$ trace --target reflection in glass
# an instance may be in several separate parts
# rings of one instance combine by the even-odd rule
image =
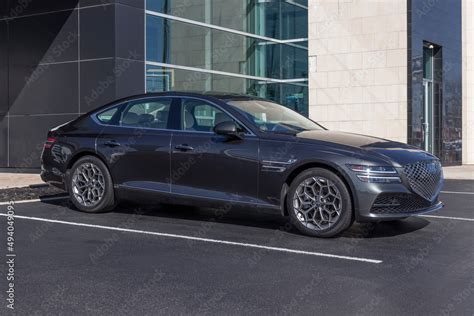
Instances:
[[[307,74],[308,53],[306,49],[290,44],[282,44],[264,41],[240,35],[175,21],[169,20],[159,17],[147,15],[147,60],[157,62],[220,71],[262,77],[283,79],[306,78]]]
[[[147,10],[153,11],[187,19],[211,24],[240,31],[278,39],[284,39],[307,38],[308,21],[307,12],[307,1],[266,1],[242,0],[147,0]]]
[[[195,91],[199,92],[212,90],[221,92],[245,94],[258,96],[269,99],[286,106],[304,115],[307,115],[308,101],[308,88],[306,84],[302,83],[286,84],[240,78],[196,71],[192,71],[147,65],[146,70],[146,88],[148,92],[181,91]]]
[[[274,100],[307,115],[307,81],[308,73],[307,26],[307,0],[284,0],[266,1],[244,0],[240,1],[218,0],[147,0],[146,33],[146,59],[148,63],[146,75],[147,91],[187,90],[232,92],[256,95]],[[299,81],[291,83],[281,82],[292,79]],[[170,15],[170,17],[157,16],[153,13]],[[216,29],[212,26],[226,27],[226,30]],[[188,67],[193,69],[180,70],[180,67]],[[171,17],[186,19],[179,21]],[[195,21],[206,25],[195,25]],[[161,65],[150,65],[154,62]]]

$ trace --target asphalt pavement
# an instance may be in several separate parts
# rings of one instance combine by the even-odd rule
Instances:
[[[440,197],[447,206],[437,213],[394,222],[374,224],[356,224],[340,238],[320,239],[301,235],[289,226],[284,218],[269,211],[239,209],[221,210],[159,205],[152,206],[120,205],[114,212],[103,214],[88,214],[77,212],[63,199],[27,202],[16,201],[14,205],[0,204],[1,255],[4,261],[0,286],[1,299],[0,314],[14,313],[18,315],[45,314],[89,314],[120,315],[129,314],[162,315],[214,314],[225,315],[257,314],[404,315],[474,315],[474,181],[448,180]],[[7,244],[9,225],[14,227],[14,244]],[[15,214],[13,225],[5,215],[12,208]],[[14,295],[7,293],[13,282],[6,279],[13,274]],[[14,311],[7,308],[14,297]]]

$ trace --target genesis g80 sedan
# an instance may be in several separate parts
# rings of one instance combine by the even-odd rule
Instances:
[[[354,220],[361,222],[395,220],[440,209],[444,205],[437,199],[444,181],[440,160],[431,154],[409,145],[379,138],[327,130],[315,122],[285,107],[258,97],[226,94],[168,92],[135,96],[113,102],[49,131],[42,155],[42,180],[67,190],[74,205],[81,211],[94,213],[112,210],[117,202],[124,199],[216,207],[241,205],[250,208],[268,208],[287,216],[299,231],[312,236],[325,237],[336,236],[350,227]]]

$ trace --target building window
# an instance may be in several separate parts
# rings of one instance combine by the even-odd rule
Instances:
[[[248,94],[265,97],[290,107],[307,115],[308,74],[307,25],[307,1],[280,1],[262,2],[251,0],[244,1],[204,0],[189,1],[185,0],[148,0],[146,22],[146,91],[155,92],[173,90],[186,90],[217,91]]]

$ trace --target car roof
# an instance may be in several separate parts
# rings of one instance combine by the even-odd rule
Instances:
[[[202,98],[203,97],[209,97],[217,99],[224,101],[237,100],[266,100],[260,97],[242,94],[222,92],[210,91],[170,91],[166,92],[154,92],[135,95],[127,97],[122,99],[123,101],[144,98],[144,97],[163,96],[177,96],[198,97]]]

